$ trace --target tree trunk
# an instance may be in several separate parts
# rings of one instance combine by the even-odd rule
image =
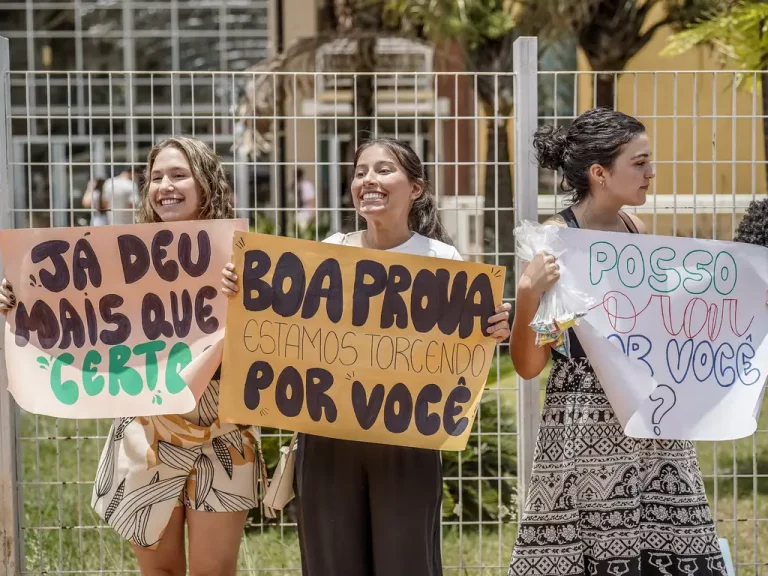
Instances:
[[[375,112],[374,106],[375,98],[373,73],[377,71],[377,62],[376,51],[377,37],[383,29],[383,11],[382,6],[372,6],[368,0],[352,0],[350,4],[352,8],[352,30],[363,33],[357,40],[356,61],[352,70],[358,73],[357,80],[357,94],[355,99],[357,119],[355,129],[359,141],[372,137],[375,131],[373,116]]]
[[[485,172],[484,250],[486,264],[497,264],[496,254],[499,253],[498,264],[507,267],[505,286],[505,297],[513,297],[515,289],[514,260],[514,214],[512,210],[514,205],[513,188],[510,163],[510,152],[506,120],[502,117],[496,126],[491,125],[487,135],[487,162]]]
[[[615,76],[612,74],[597,74],[595,92],[595,97],[596,107],[605,107],[614,108],[614,88]]]
[[[359,142],[372,137],[374,133],[374,127],[373,122],[375,97],[374,92],[374,79],[372,74],[375,70],[376,52],[376,38],[360,38],[357,42],[357,65],[354,70],[362,74],[356,76],[356,130]]]

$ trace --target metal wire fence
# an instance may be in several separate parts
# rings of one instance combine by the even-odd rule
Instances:
[[[0,67],[6,91],[0,93],[0,116],[7,160],[0,172],[0,183],[7,182],[3,224],[10,227],[87,226],[95,213],[81,202],[89,182],[141,165],[151,145],[173,134],[193,135],[209,143],[222,158],[235,191],[238,216],[249,218],[252,231],[321,239],[331,232],[358,227],[348,190],[354,149],[366,133],[407,139],[423,159],[438,196],[442,217],[463,257],[515,268],[512,231],[519,218],[546,218],[564,205],[556,176],[535,166],[530,140],[537,123],[551,122],[566,125],[595,102],[598,75],[579,72],[537,72],[535,39],[518,40],[513,73],[489,75],[466,73],[260,73],[11,72],[0,49]],[[766,193],[762,109],[749,84],[758,77],[727,72],[640,72],[611,75],[615,107],[639,118],[648,127],[658,174],[645,207],[636,210],[656,234],[730,239],[747,204]],[[10,574],[79,574],[138,572],[130,549],[90,508],[92,481],[110,422],[60,420],[17,412],[4,391],[0,395],[0,535],[8,541],[2,549],[16,553]],[[443,547],[445,574],[505,574],[517,530],[518,494],[525,493],[538,423],[541,389],[516,378],[505,346],[499,347],[468,449],[444,457]],[[759,574],[768,563],[768,508],[768,423],[762,417],[757,434],[741,441],[699,444],[700,461],[720,536],[728,538],[739,574]],[[255,510],[243,538],[239,568],[254,575],[301,572],[294,518],[289,508],[277,521],[263,521]],[[289,436],[269,429],[265,433],[269,459]],[[311,184],[313,206],[303,207],[302,196],[308,194],[299,173]],[[505,290],[506,301],[514,301],[514,273]]]

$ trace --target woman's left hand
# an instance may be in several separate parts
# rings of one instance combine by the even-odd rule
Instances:
[[[489,326],[488,329],[488,335],[496,339],[498,343],[508,340],[510,336],[509,315],[511,308],[511,303],[504,303],[497,307],[495,311],[495,315],[488,319]]]

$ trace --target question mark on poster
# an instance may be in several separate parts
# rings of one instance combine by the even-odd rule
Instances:
[[[650,400],[658,403],[652,415],[652,422],[654,425],[654,432],[658,437],[661,433],[660,424],[662,420],[676,404],[676,395],[674,391],[670,386],[664,385],[659,385],[650,396]]]

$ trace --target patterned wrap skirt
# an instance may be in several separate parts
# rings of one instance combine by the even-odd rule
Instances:
[[[157,547],[175,507],[182,505],[194,510],[209,512],[234,512],[252,509],[257,506],[261,490],[266,484],[266,470],[261,453],[259,429],[255,427],[220,423],[218,415],[219,381],[213,379],[192,413],[183,415],[119,418],[113,423],[101,456],[93,489],[92,504],[97,514],[123,537],[138,546],[153,549]]]
[[[614,576],[727,575],[694,447],[690,441],[632,439],[625,435],[588,360],[583,359],[556,359],[548,383],[542,418],[539,430],[529,491],[509,569],[509,576],[557,575]]]

